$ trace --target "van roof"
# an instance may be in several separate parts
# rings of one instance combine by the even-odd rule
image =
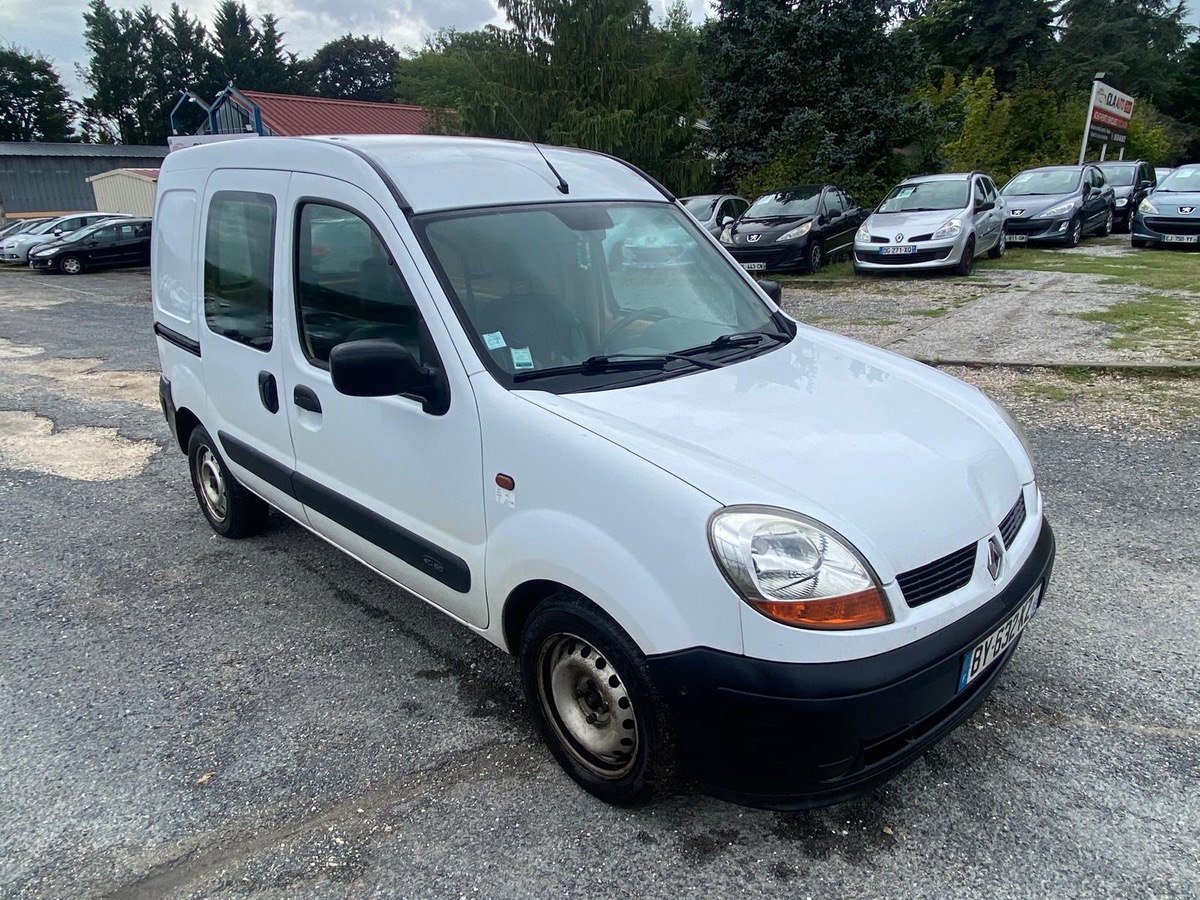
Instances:
[[[586,200],[634,200],[667,201],[672,195],[633,166],[603,154],[571,148],[538,145],[569,186],[569,194],[560,193],[557,180],[531,143],[455,136],[397,135],[353,135],[308,137],[269,137],[215,142],[174,151],[165,159],[161,176],[183,170],[209,170],[219,168],[252,168],[327,174],[361,185],[372,170],[388,183],[401,207],[419,213],[452,209],[515,204],[566,202]]]

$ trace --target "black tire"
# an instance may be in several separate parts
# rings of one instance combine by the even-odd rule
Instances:
[[[1077,216],[1070,221],[1068,228],[1066,246],[1070,249],[1078,246],[1083,236],[1082,220]]]
[[[72,255],[68,255],[61,258],[58,262],[58,268],[63,274],[72,275],[80,274],[84,268],[82,262],[78,257]]]
[[[973,272],[975,257],[975,239],[973,235],[968,238],[963,251],[962,256],[958,264],[953,267],[953,274],[960,276],[969,276]]]
[[[823,247],[820,240],[815,239],[811,239],[806,254],[806,269],[809,274],[816,274],[822,267],[825,259]]]
[[[993,260],[1002,258],[1006,251],[1007,243],[1007,235],[1006,228],[1002,227],[999,238],[994,246],[988,250],[988,257]]]
[[[227,538],[236,539],[256,535],[265,530],[268,524],[269,505],[237,482],[226,466],[214,441],[202,426],[197,426],[191,433],[188,448],[189,467],[194,491],[202,512],[215,532]]]
[[[521,636],[520,661],[524,692],[541,736],[560,765],[579,786],[600,799],[622,807],[645,803],[657,788],[673,779],[675,769],[673,744],[664,715],[664,705],[652,687],[644,655],[617,623],[587,600],[565,590],[543,601],[531,615]]]
[[[1110,208],[1098,232],[1100,236],[1106,237],[1112,235],[1114,228],[1114,211]]]
[[[1131,238],[1131,246],[1134,248],[1144,248],[1148,246],[1148,242],[1146,240],[1133,237],[1135,238]]]

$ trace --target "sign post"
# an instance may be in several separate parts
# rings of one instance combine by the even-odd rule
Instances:
[[[1134,99],[1102,82],[1103,73],[1098,73],[1093,85],[1079,157],[1079,165],[1083,164],[1089,139],[1103,143],[1101,159],[1105,158],[1109,143],[1119,145],[1122,159],[1128,129],[1134,106]]]

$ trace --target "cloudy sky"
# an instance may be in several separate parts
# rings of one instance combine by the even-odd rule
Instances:
[[[490,23],[504,22],[492,0],[270,0],[246,0],[247,7],[255,17],[271,11],[279,18],[288,50],[305,57],[330,40],[347,33],[381,36],[399,48],[420,45],[425,35],[445,26],[469,31]],[[0,42],[42,53],[53,61],[74,99],[82,99],[83,88],[75,67],[87,60],[81,31],[87,0],[0,0]],[[218,0],[179,0],[180,5],[209,25]],[[688,0],[696,20],[702,19],[709,4],[707,0]],[[150,6],[162,14],[168,13],[171,0],[149,0]],[[114,8],[141,6],[142,0],[108,0]],[[665,9],[666,0],[651,0],[652,6],[661,13]]]

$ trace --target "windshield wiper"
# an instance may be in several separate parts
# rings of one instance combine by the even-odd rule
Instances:
[[[752,331],[738,332],[722,335],[708,343],[679,351],[676,355],[689,359],[695,354],[733,347],[739,347],[756,345],[765,339],[771,339],[781,343],[790,340],[791,336],[785,333],[754,330]]]
[[[701,368],[710,369],[720,368],[720,364],[705,360],[694,359],[681,353],[637,354],[614,353],[592,356],[577,364],[550,367],[531,371],[519,372],[513,375],[513,381],[522,382],[552,376],[572,374],[591,374],[609,371],[648,369],[662,369],[669,361],[680,360]]]

